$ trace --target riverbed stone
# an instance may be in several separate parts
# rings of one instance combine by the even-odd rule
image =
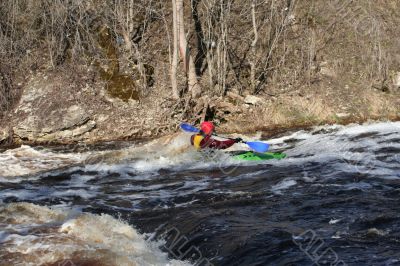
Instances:
[[[244,100],[245,103],[247,104],[254,105],[261,104],[263,101],[263,99],[259,97],[252,95],[247,95]]]

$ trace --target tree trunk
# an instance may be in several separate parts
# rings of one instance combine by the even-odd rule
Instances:
[[[177,73],[178,57],[178,26],[177,15],[176,4],[176,0],[172,0],[173,16],[173,55],[171,65],[171,69],[170,73],[171,77],[172,93],[173,98],[175,99],[179,99],[179,93],[177,83],[177,76],[176,78]]]
[[[197,98],[201,93],[201,89],[198,83],[197,77],[195,69],[195,65],[192,57],[188,48],[187,41],[185,36],[184,23],[183,0],[176,0],[177,20],[178,24],[179,40],[179,47],[181,58],[184,63],[185,70],[188,80],[188,89],[191,94],[192,98]]]
[[[255,1],[253,0],[251,7],[252,7],[251,12],[252,16],[252,20],[254,36],[253,42],[251,44],[250,66],[251,67],[250,72],[251,85],[251,89],[252,93],[256,93],[257,84],[256,83],[256,47],[258,39],[258,35],[257,28],[255,10]]]

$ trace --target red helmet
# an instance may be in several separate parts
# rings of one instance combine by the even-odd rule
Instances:
[[[215,128],[215,127],[212,122],[204,121],[206,122],[202,122],[200,126],[201,126],[201,131],[205,133],[207,135],[211,135],[213,132]]]

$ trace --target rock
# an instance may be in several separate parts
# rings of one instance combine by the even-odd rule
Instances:
[[[81,140],[80,136],[91,131],[96,125],[95,121],[90,120],[86,123],[85,124],[73,129],[60,131],[48,134],[44,134],[38,137],[37,138],[36,140],[40,142],[49,142],[70,141],[74,141]]]
[[[0,143],[2,143],[8,140],[9,138],[10,137],[8,128],[4,128],[6,129],[0,129]]]
[[[369,237],[376,237],[388,235],[386,234],[388,233],[382,230],[380,230],[376,228],[372,228],[368,229],[368,230],[366,234]]]
[[[341,119],[350,117],[350,114],[348,113],[338,113],[335,115],[339,118],[341,118]]]
[[[89,117],[86,113],[86,112],[82,107],[77,105],[74,105],[69,107],[66,111],[65,115],[62,120],[61,129],[61,130],[70,128],[82,125],[89,121]]]
[[[400,72],[397,72],[394,77],[393,80],[393,85],[395,89],[400,89]]]
[[[30,115],[20,122],[13,128],[14,132],[19,138],[31,141],[38,139],[49,138],[51,139],[59,137],[64,139],[68,136],[72,137],[80,135],[90,130],[95,126],[95,122],[87,123],[90,119],[83,108],[77,105],[72,105],[66,109],[60,108],[52,112],[46,117],[41,117]],[[48,137],[44,136],[48,135]]]
[[[96,122],[91,120],[85,124],[73,130],[72,131],[72,135],[75,137],[79,136],[92,130],[96,126]]]
[[[390,92],[390,88],[391,84],[386,80],[382,80],[378,81],[372,84],[372,88],[378,90],[382,92]]]
[[[245,103],[248,104],[254,105],[261,104],[264,100],[262,98],[252,95],[247,95],[244,100]]]
[[[221,101],[216,104],[216,106],[219,111],[233,113],[238,113],[242,111],[241,108],[229,102],[225,102]]]
[[[335,71],[331,68],[329,67],[328,62],[325,61],[320,63],[320,73],[325,76],[330,77],[334,77],[332,78],[336,77],[336,75]]]
[[[21,139],[24,139],[30,141],[35,139],[40,132],[37,128],[38,123],[37,121],[39,120],[37,116],[28,116],[28,117],[17,124],[13,129],[14,134]]]
[[[103,122],[109,119],[109,116],[104,114],[101,114],[97,116],[96,119],[98,122]]]
[[[89,117],[86,112],[83,108],[77,105],[74,105],[67,108],[66,110],[63,108],[58,109],[50,113],[48,117],[39,123],[39,131],[43,133],[53,133],[53,132],[65,130],[82,125],[89,121]]]
[[[244,97],[243,97],[240,95],[233,92],[227,92],[227,97],[231,98],[230,99],[242,102],[244,101]]]

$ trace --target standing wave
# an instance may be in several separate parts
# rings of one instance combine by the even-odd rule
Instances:
[[[177,266],[190,265],[189,263],[176,260],[169,260],[167,254],[162,252],[158,247],[160,243],[148,241],[131,226],[106,214],[98,215],[60,208],[50,208],[29,203],[23,202],[6,204],[0,207],[0,246],[0,265],[86,265],[112,265],[125,266],[142,265],[166,265]]]

